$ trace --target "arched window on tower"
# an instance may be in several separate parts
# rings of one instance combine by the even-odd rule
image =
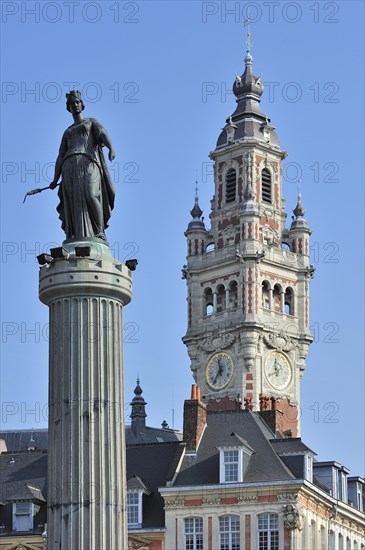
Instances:
[[[236,199],[236,170],[234,169],[229,169],[227,173],[226,174],[226,187],[225,192],[226,190],[225,197],[226,203],[230,203],[235,201]]]
[[[267,281],[263,281],[262,284],[262,305],[263,309],[270,309],[270,295],[269,284]]]
[[[262,201],[268,203],[272,204],[272,186],[271,175],[270,171],[266,168],[264,168],[261,173],[261,185],[262,197]]]
[[[222,284],[218,286],[217,291],[217,313],[218,313],[222,312],[225,308],[225,288],[223,284]]]
[[[229,286],[229,307],[232,309],[237,309],[238,305],[238,286],[236,281],[232,281]]]
[[[292,288],[288,287],[285,292],[284,312],[289,315],[294,315],[294,293]]]
[[[212,288],[206,288],[204,294],[204,315],[208,316],[212,314],[214,312],[213,301],[213,293],[211,289]]]
[[[280,285],[276,284],[274,287],[273,292],[273,308],[275,312],[280,312],[282,311],[281,302],[281,294],[282,290]]]

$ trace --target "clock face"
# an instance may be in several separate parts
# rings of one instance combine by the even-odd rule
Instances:
[[[227,386],[232,378],[234,366],[232,358],[228,354],[224,352],[218,352],[212,356],[208,363],[206,370],[206,379],[208,384],[212,389],[219,390]]]
[[[290,364],[287,358],[282,353],[274,351],[270,353],[266,358],[265,363],[265,372],[266,378],[270,385],[275,388],[279,390],[286,388],[289,384],[291,380],[292,373]]]

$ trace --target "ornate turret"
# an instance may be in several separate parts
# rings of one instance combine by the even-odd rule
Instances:
[[[298,183],[298,197],[297,204],[293,212],[294,216],[292,218],[293,220],[289,232],[290,245],[291,249],[299,254],[309,256],[309,236],[311,235],[311,231],[307,222],[305,218],[304,219],[305,211],[302,202],[302,196],[300,188],[300,180]]]
[[[193,219],[191,220],[185,233],[188,238],[188,256],[193,255],[199,254],[205,251],[205,238],[207,233],[204,222],[204,218],[202,218],[203,211],[201,209],[199,205],[198,190],[198,183],[196,180],[195,195],[194,206],[190,212]]]
[[[141,387],[139,378],[137,378],[137,384],[134,390],[135,397],[131,401],[132,411],[130,416],[131,420],[131,427],[136,436],[140,432],[145,430],[146,426],[146,419],[145,421],[147,415],[145,411],[145,407],[147,403],[142,396],[143,391]]]

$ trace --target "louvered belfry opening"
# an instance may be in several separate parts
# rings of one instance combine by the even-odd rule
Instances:
[[[262,171],[261,177],[262,187],[262,201],[267,203],[271,203],[272,201],[272,193],[271,176],[270,171],[266,168],[265,167]]]
[[[226,175],[226,203],[234,202],[236,199],[236,170],[234,169],[229,169]]]

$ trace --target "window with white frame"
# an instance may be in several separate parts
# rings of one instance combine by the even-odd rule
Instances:
[[[227,515],[219,517],[219,529],[220,543],[219,550],[240,550],[240,520],[239,516],[233,515]]]
[[[259,550],[279,550],[279,537],[278,518],[278,514],[272,513],[267,513],[258,515],[258,546]]]
[[[185,543],[184,550],[203,550],[203,519],[199,517],[193,517],[189,518],[184,518],[184,535]]]
[[[346,503],[347,503],[348,499],[347,492],[347,477],[345,473],[343,472],[341,472],[341,500]]]
[[[223,450],[223,457],[224,473],[223,482],[236,482],[241,481],[239,474],[240,458],[239,454],[240,454],[238,450]]]
[[[313,481],[313,456],[309,454],[308,454],[306,455],[305,456],[305,460],[306,468],[305,479],[312,483]]]
[[[333,467],[332,470],[332,496],[337,499],[338,497],[338,473],[337,469]]]
[[[137,526],[142,524],[142,492],[128,492],[127,497],[127,518],[128,526]]]
[[[33,530],[33,504],[30,502],[17,502],[13,504],[13,531],[29,531]]]
[[[357,509],[362,512],[363,510],[362,493],[361,486],[358,482],[357,485]]]
[[[220,483],[238,483],[243,481],[243,478],[253,451],[244,445],[236,447],[227,447],[219,448],[220,452]]]

